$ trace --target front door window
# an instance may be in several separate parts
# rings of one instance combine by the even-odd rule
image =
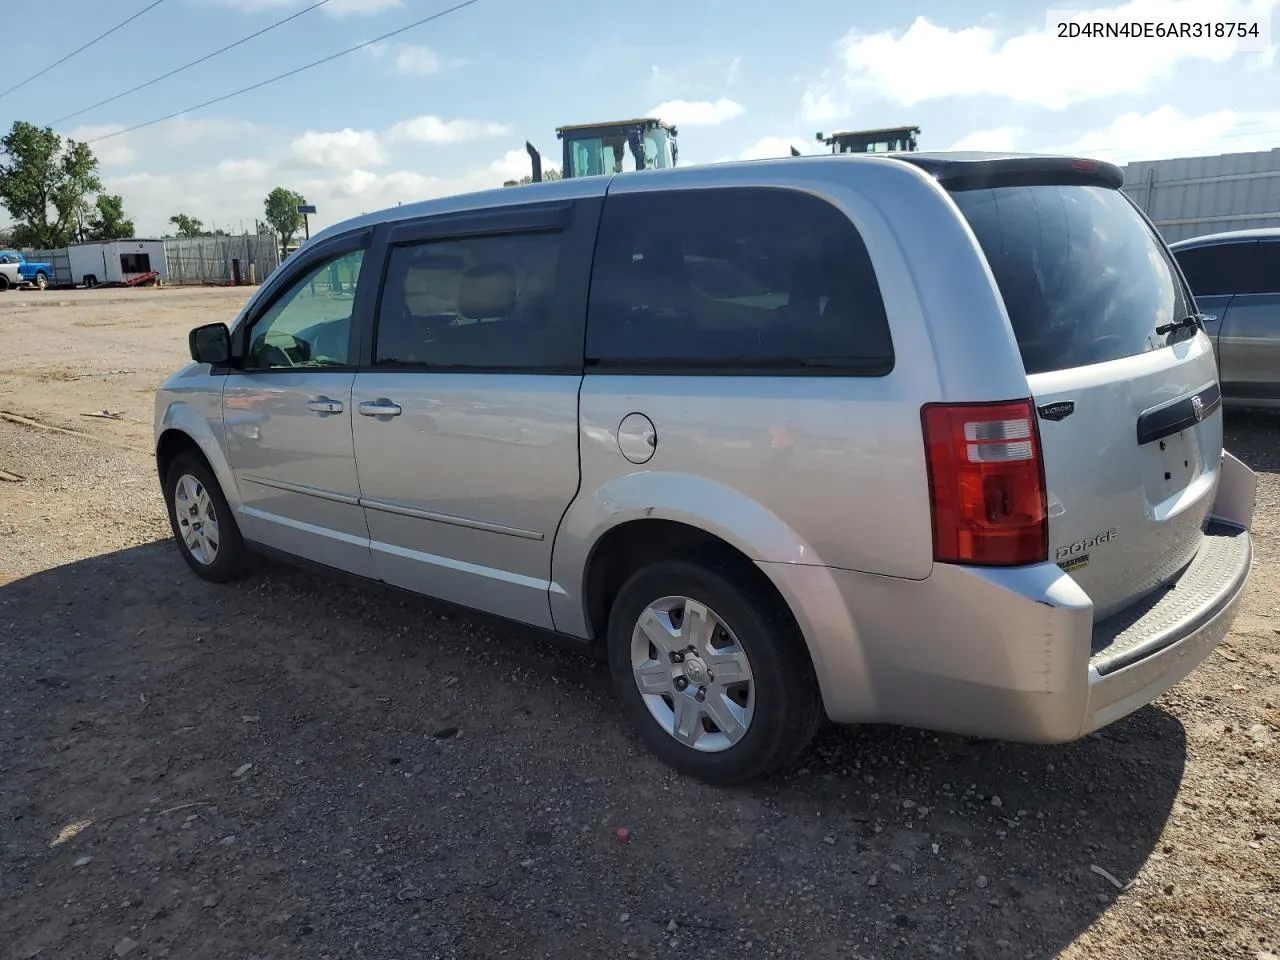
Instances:
[[[364,250],[355,250],[321,262],[308,271],[257,319],[250,331],[245,370],[341,367],[350,364],[350,326],[356,290],[364,255]]]

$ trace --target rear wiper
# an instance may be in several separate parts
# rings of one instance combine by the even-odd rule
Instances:
[[[1164,335],[1173,333],[1180,329],[1185,328],[1203,329],[1203,323],[1204,315],[1199,313],[1186,316],[1180,320],[1160,325],[1155,328],[1156,335]]]

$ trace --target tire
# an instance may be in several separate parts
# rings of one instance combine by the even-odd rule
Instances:
[[[177,455],[169,469],[164,482],[164,495],[174,538],[185,561],[198,576],[210,582],[225,583],[244,577],[249,571],[251,556],[243,541],[231,509],[206,461],[196,452],[188,451]],[[180,507],[178,499],[180,488],[186,504],[192,505],[186,509]],[[211,522],[214,528],[214,536],[208,535]]]
[[[0,293],[9,290],[10,282],[7,276],[8,275],[0,274]]]
[[[43,271],[36,273],[35,286],[42,291],[48,288],[48,277]]]
[[[626,580],[612,605],[606,638],[611,676],[625,712],[649,748],[666,764],[685,774],[711,784],[725,786],[743,783],[781,770],[796,759],[816,733],[823,715],[817,682],[805,644],[788,611],[719,564],[669,560],[646,566]],[[715,627],[711,645],[696,644],[696,654],[668,663],[673,652],[649,641],[656,636],[673,648],[695,638],[699,621]],[[730,674],[750,677],[749,685],[724,681]],[[637,662],[652,692],[641,694]],[[712,714],[738,723],[716,723]],[[685,737],[676,737],[683,717]],[[641,633],[642,616],[651,629]],[[714,670],[722,670],[720,681],[714,680]],[[711,613],[704,617],[697,604]]]
[[[97,279],[95,275],[86,275],[83,279],[83,284],[86,289],[93,289],[97,284]]]

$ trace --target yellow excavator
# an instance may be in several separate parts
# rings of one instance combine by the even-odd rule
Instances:
[[[678,162],[677,128],[656,118],[635,118],[626,120],[563,126],[556,129],[557,138],[562,141],[561,178],[611,174],[629,171],[673,168]],[[525,142],[532,166],[532,182],[543,181],[542,156],[531,142]],[[515,186],[517,181],[507,181],[505,186]]]

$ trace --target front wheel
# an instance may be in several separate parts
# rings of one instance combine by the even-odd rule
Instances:
[[[778,771],[794,760],[808,744],[821,720],[820,696],[807,650],[792,619],[780,604],[718,567],[681,561],[664,561],[642,568],[623,585],[611,609],[607,640],[611,673],[624,709],[651,750],[667,764],[695,778],[720,786],[741,783]]]
[[[230,508],[211,470],[203,458],[193,452],[185,452],[176,457],[166,475],[165,496],[173,534],[185,561],[198,576],[211,582],[221,583],[240,578],[248,572],[250,557]]]

